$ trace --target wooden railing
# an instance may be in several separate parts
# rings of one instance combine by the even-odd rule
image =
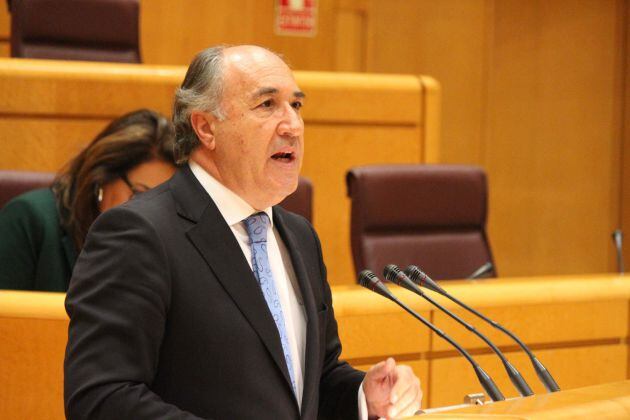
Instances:
[[[630,279],[622,276],[606,275],[518,278],[472,282],[462,281],[448,282],[445,287],[457,297],[486,314],[521,337],[550,371],[563,390],[596,384],[618,381],[628,378],[628,350]],[[389,301],[357,286],[333,286],[334,309],[344,350],[342,356],[356,367],[364,369],[391,355],[400,362],[411,365],[423,382],[424,398],[423,407],[437,407],[461,403],[463,395],[482,390],[467,362],[440,339]],[[0,418],[63,418],[63,374],[62,369],[68,322],[63,306],[64,294],[0,291]],[[497,357],[479,340],[422,300],[397,287],[391,287],[392,291],[417,311],[445,331],[466,348],[493,378],[507,398],[518,396]],[[438,299],[489,336],[521,372],[536,394],[545,392],[533,371],[526,356],[508,338],[466,314],[444,299]]]

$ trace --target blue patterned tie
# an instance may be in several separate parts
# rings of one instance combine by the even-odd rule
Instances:
[[[294,391],[297,395],[297,389],[293,371],[292,358],[282,309],[272,273],[267,250],[267,233],[270,222],[268,215],[262,211],[249,217],[245,221],[245,225],[251,242],[252,264],[253,271],[258,281],[269,309],[274,320],[279,333],[286,363],[290,375],[291,383]]]

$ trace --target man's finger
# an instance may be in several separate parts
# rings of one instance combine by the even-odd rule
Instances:
[[[413,415],[420,407],[420,403],[422,395],[419,383],[420,382],[415,380],[406,389],[403,394],[399,397],[397,402],[388,409],[388,416],[392,418],[396,417]]]
[[[414,384],[418,381],[413,372],[409,366],[403,365],[404,366],[399,366],[395,369],[395,373],[391,375],[393,380],[392,384],[392,388],[390,392],[390,401],[395,404],[399,398],[406,392],[407,388]]]
[[[371,375],[374,380],[380,380],[386,377],[391,374],[395,371],[396,366],[395,362],[393,358],[388,358],[388,359],[373,366],[370,370]]]

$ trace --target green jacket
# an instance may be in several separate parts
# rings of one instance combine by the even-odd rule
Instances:
[[[38,189],[23,194],[8,202],[0,211],[0,289],[51,291],[66,292],[77,254],[74,244],[61,228],[54,195],[50,189]]]

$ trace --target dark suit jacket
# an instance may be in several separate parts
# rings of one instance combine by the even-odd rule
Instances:
[[[27,192],[14,198],[0,210],[0,289],[32,290],[43,291],[66,291],[76,257],[76,252],[73,242],[62,229],[54,196],[48,187]]]
[[[234,236],[211,199],[186,166],[165,184],[104,214],[94,223],[77,263],[67,296],[66,307],[71,320],[65,364],[65,393],[66,415],[71,419],[178,419],[183,418],[248,419],[306,419],[327,418],[350,419],[357,417],[357,391],[364,374],[337,359],[341,350],[319,241],[311,226],[304,218],[274,207],[274,223],[289,251],[300,286],[307,316],[307,330],[303,397],[301,415],[291,387],[278,333],[257,282]]]

